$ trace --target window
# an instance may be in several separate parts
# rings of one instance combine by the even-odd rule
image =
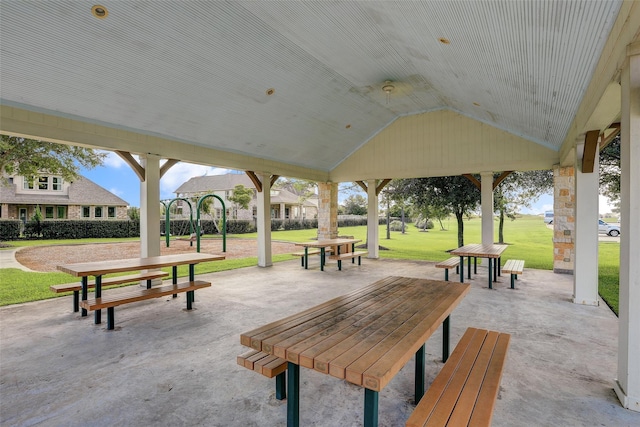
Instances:
[[[257,216],[257,208],[255,205],[252,209],[252,215],[255,219]]]
[[[215,208],[216,218],[221,218],[222,216],[222,209],[220,208]]]
[[[231,192],[228,190],[226,190],[225,193],[225,200],[229,200],[229,197]]]
[[[116,216],[116,207],[112,206],[109,206],[108,209],[108,218],[115,218]]]
[[[24,177],[23,186],[24,189],[34,189],[34,180],[36,180],[32,177],[30,178]]]
[[[62,178],[60,177],[52,177],[52,190],[55,191],[62,191]]]
[[[48,219],[53,219],[54,217],[54,207],[52,206],[46,206],[45,209],[45,218]]]
[[[66,219],[67,215],[66,214],[66,206],[57,206],[57,218],[60,219]]]
[[[82,209],[82,217],[85,218],[90,218],[90,207],[88,206],[83,206]]]
[[[94,209],[94,217],[97,218],[102,218],[103,214],[103,208],[100,206],[96,206]]]
[[[38,178],[38,189],[41,190],[47,190],[48,188],[48,176],[42,176]]]

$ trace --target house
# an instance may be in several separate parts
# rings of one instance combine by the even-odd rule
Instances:
[[[177,198],[193,199],[205,194],[215,194],[224,200],[227,218],[236,219],[253,220],[257,215],[257,199],[255,186],[249,177],[245,174],[230,173],[224,175],[202,176],[191,178],[174,191]],[[317,217],[318,209],[316,194],[307,199],[302,198],[290,191],[282,188],[271,188],[271,219],[312,219]],[[233,195],[233,191],[236,185],[242,185],[255,191],[248,209],[238,209],[229,198]],[[213,205],[215,210],[215,217],[220,218],[222,214],[221,206],[217,200]],[[179,207],[184,205],[178,204]]]
[[[80,176],[72,182],[64,181],[61,176],[49,175],[42,175],[29,180],[22,176],[5,176],[0,186],[0,219],[19,219],[26,223],[34,214],[37,205],[39,206],[44,220],[55,219],[89,219],[93,220],[110,219],[124,220],[128,218],[127,211],[128,203],[124,200],[88,179]]]

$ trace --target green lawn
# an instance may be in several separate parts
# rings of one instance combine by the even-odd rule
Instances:
[[[405,234],[398,232],[391,232],[390,240],[386,238],[386,226],[379,226],[380,246],[388,249],[379,251],[380,258],[440,261],[449,257],[448,251],[457,247],[457,224],[454,218],[443,223],[447,230],[441,230],[436,222],[436,228],[423,232],[409,224]],[[551,270],[553,266],[553,255],[552,230],[547,228],[539,216],[524,216],[514,221],[506,221],[504,229],[505,242],[510,246],[505,254],[507,258],[525,259],[527,268],[546,269]],[[0,269],[0,306],[56,297],[48,288],[52,284],[68,283],[70,278],[66,273],[33,273],[12,269]],[[599,246],[599,291],[601,296],[617,315],[618,308],[619,243],[602,242]],[[206,263],[196,266],[196,273],[200,274],[233,269],[256,265],[258,260],[254,257],[238,260],[229,260]],[[315,239],[317,230],[272,231],[272,240],[299,242]],[[465,220],[465,243],[475,243],[481,241],[481,221],[477,218]],[[137,239],[91,239],[93,240],[45,241],[32,241],[10,242],[13,246],[29,246],[38,244],[89,243],[131,240]],[[339,234],[351,236],[366,241],[366,226],[340,228]],[[228,246],[233,244],[233,237],[256,238],[256,233],[238,236],[229,236]],[[277,262],[291,259],[290,255],[273,255],[273,261]],[[187,266],[178,268],[179,276],[187,276]],[[495,221],[496,236],[498,225]]]

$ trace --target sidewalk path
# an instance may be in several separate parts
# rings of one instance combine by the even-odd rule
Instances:
[[[18,262],[15,257],[15,253],[21,248],[14,249],[10,249],[0,250],[0,268],[14,268],[19,269],[24,271],[33,272],[34,270],[29,269]]]

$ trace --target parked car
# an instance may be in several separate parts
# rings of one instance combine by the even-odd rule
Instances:
[[[545,211],[544,216],[544,222],[547,224],[551,224],[553,223],[554,215],[554,211]]]
[[[620,227],[617,225],[606,223],[606,222],[602,220],[598,220],[598,223],[599,233],[603,233],[613,237],[616,237],[620,235]]]

